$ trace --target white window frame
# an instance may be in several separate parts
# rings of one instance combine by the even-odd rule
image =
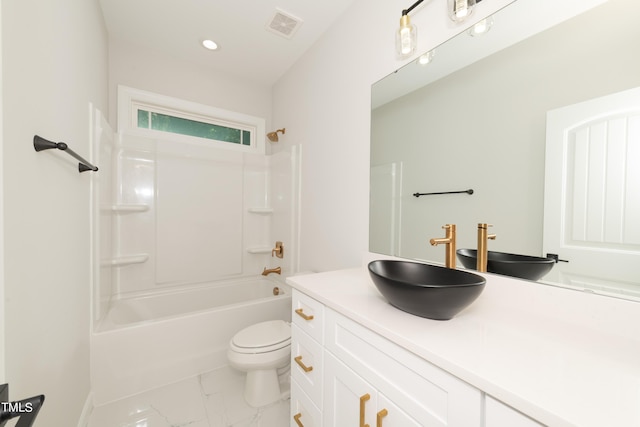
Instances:
[[[118,89],[118,132],[146,137],[218,147],[224,149],[265,154],[265,119],[245,114],[196,103],[120,85]],[[250,145],[244,145],[228,142],[143,128],[137,127],[138,113],[140,109],[195,121],[230,127],[250,131],[251,135]]]

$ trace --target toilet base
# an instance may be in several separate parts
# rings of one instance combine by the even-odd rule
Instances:
[[[274,368],[269,370],[256,370],[247,372],[244,390],[244,397],[247,403],[253,407],[260,407],[268,405],[281,399],[281,392],[277,372]]]
[[[280,379],[280,392],[281,390],[280,400],[285,401],[290,400],[291,390],[291,388],[290,381],[285,381],[284,383],[281,377]]]

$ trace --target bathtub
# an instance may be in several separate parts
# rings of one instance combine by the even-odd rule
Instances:
[[[93,402],[97,406],[206,372],[227,364],[226,353],[229,341],[236,332],[245,327],[261,321],[279,319],[290,321],[291,301],[291,290],[289,286],[281,282],[261,277],[207,285],[189,289],[113,300],[105,317],[91,338],[91,374]],[[280,290],[278,295],[273,295],[276,287]]]

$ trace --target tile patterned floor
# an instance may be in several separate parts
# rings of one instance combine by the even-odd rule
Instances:
[[[95,408],[90,416],[89,427],[284,427],[289,425],[289,398],[259,409],[248,406],[243,399],[242,392],[245,375],[226,366],[214,371],[137,395],[106,405]]]

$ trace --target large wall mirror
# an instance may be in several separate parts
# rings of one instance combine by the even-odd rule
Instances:
[[[473,36],[465,31],[435,49],[430,64],[411,63],[372,86],[370,252],[443,263],[445,249],[429,245],[429,238],[444,237],[444,224],[457,224],[457,248],[476,248],[477,223],[490,223],[497,238],[489,243],[489,250],[542,257],[551,249],[569,263],[558,263],[541,281],[631,299],[640,299],[640,96],[640,70],[640,3],[634,0],[594,0],[557,2],[536,0],[518,0],[493,15],[493,27],[485,34]],[[568,111],[589,109],[593,103],[608,105],[608,110],[599,110],[559,130],[551,122]],[[473,189],[473,194],[461,193],[415,197],[413,193],[435,193]],[[555,8],[571,8],[575,2],[581,9],[554,12]],[[561,162],[557,159],[566,155],[572,158]],[[560,172],[551,172],[551,166],[560,168]],[[561,135],[556,142],[553,131]],[[619,98],[628,104],[618,105]]]

